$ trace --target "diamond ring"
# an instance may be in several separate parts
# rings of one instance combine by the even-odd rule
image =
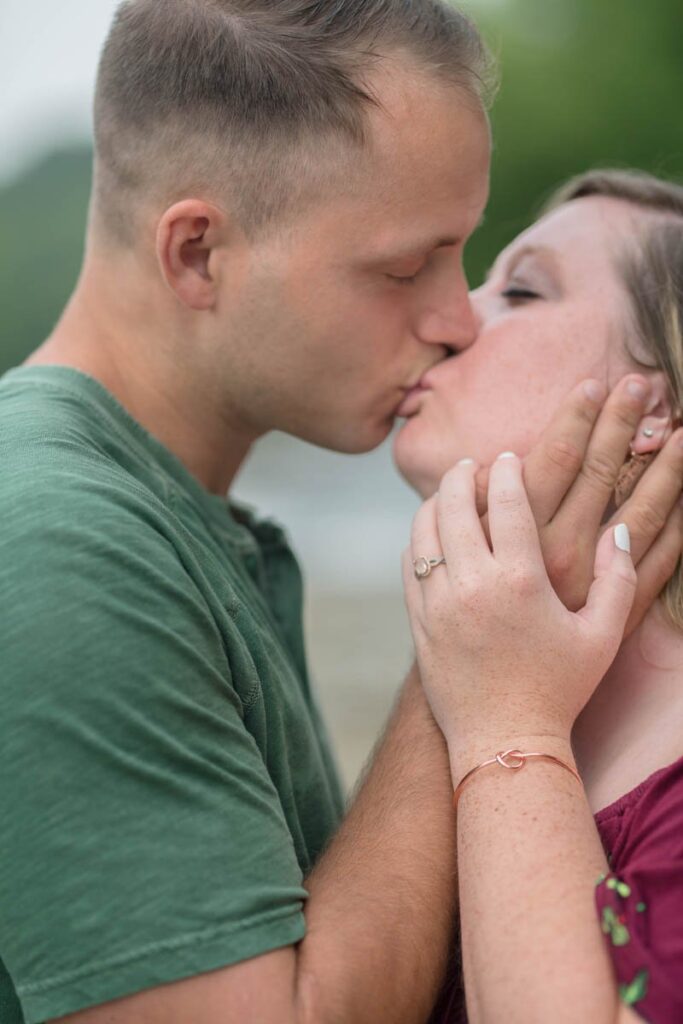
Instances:
[[[433,569],[446,564],[446,559],[442,556],[437,558],[432,558],[420,557],[413,561],[414,571],[415,577],[419,580],[426,579],[431,573]]]

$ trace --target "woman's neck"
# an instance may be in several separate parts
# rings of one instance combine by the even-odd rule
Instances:
[[[576,723],[573,734],[574,750],[593,811],[601,809],[632,789],[654,772],[683,756],[683,633],[670,624],[658,602],[636,630],[622,645],[615,661]]]

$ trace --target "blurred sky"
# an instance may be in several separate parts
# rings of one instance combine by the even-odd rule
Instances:
[[[32,0],[0,0],[0,139],[0,181],[14,176],[24,164],[54,144],[90,136],[90,106],[99,51],[119,0]]]
[[[26,163],[56,143],[90,138],[90,107],[99,52],[119,0],[4,0],[0,0],[0,140],[0,182],[16,175]],[[506,0],[468,0],[467,7],[475,13],[477,8],[502,5]]]

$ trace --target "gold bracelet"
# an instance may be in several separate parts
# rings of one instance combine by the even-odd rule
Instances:
[[[453,799],[453,806],[456,810],[462,790],[470,778],[482,769],[491,765],[497,764],[506,769],[514,771],[518,771],[524,768],[529,758],[537,758],[546,760],[562,767],[571,773],[583,785],[582,780],[577,771],[560,759],[550,754],[538,753],[524,753],[518,750],[513,749],[496,754],[493,758],[482,763],[470,770],[461,780],[455,789]],[[507,763],[509,758],[515,759],[511,763]]]

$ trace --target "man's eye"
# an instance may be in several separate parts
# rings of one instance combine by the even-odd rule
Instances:
[[[401,285],[408,285],[414,283],[417,279],[419,272],[415,274],[410,276],[387,275],[391,281],[395,282]]]
[[[402,285],[409,285],[415,282],[420,275],[425,266],[423,265],[416,270],[413,274],[387,274],[386,276],[392,281]]]
[[[502,297],[510,301],[529,301],[540,298],[538,294],[528,289],[517,287],[510,287],[502,292]]]

